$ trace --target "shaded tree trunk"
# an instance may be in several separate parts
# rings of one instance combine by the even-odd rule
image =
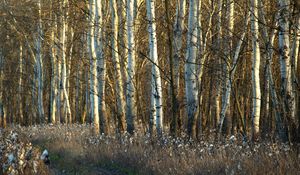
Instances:
[[[150,58],[152,63],[152,67],[151,74],[152,74],[151,81],[151,108],[150,125],[155,125],[157,125],[154,127],[150,126],[150,128],[152,127],[152,133],[155,127],[156,127],[156,128],[158,135],[161,135],[163,131],[163,119],[162,98],[162,89],[161,78],[160,74],[158,57],[157,48],[156,24],[155,21],[155,4],[154,0],[147,0],[147,15],[149,24],[148,25],[149,38]]]
[[[126,22],[127,28],[128,45],[127,46],[128,50],[127,65],[127,69],[126,96],[127,104],[126,109],[127,127],[127,131],[132,134],[135,128],[135,123],[137,115],[137,107],[136,100],[137,96],[136,87],[136,72],[135,67],[136,61],[135,54],[136,56],[135,49],[135,40],[134,36],[135,32],[134,27],[134,0],[127,0],[127,18]]]
[[[279,5],[279,47],[280,61],[281,83],[281,89],[284,106],[285,110],[286,110],[285,117],[288,123],[287,124],[289,132],[289,140],[294,141],[296,133],[297,135],[295,116],[295,97],[293,92],[292,83],[291,59],[290,54],[289,30],[289,0],[280,0],[278,1]]]
[[[187,55],[185,65],[185,75],[186,91],[187,105],[188,127],[188,133],[190,137],[195,138],[196,138],[196,132],[195,127],[193,128],[196,124],[195,114],[197,109],[198,104],[198,93],[196,72],[196,68],[197,46],[197,12],[198,0],[190,0],[189,5],[189,13],[188,26],[187,47]]]
[[[126,131],[127,123],[126,125],[125,105],[125,100],[123,88],[123,81],[121,71],[120,58],[118,52],[118,24],[118,17],[116,0],[110,0],[110,6],[112,14],[112,31],[113,33],[111,41],[112,55],[112,57],[114,65],[114,73],[115,81],[116,97],[117,115],[119,122],[120,132],[122,133]]]

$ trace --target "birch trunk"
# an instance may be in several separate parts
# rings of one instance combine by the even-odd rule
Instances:
[[[68,95],[67,91],[67,74],[66,55],[66,43],[67,39],[66,35],[67,27],[67,21],[68,9],[66,9],[68,6],[68,0],[64,0],[62,3],[61,30],[60,43],[61,41],[61,77],[60,90],[61,100],[63,103],[61,107],[63,109],[62,112],[61,117],[63,118],[63,122],[68,123],[68,119],[71,118],[71,112]]]
[[[224,94],[224,98],[226,99],[225,103],[222,104],[222,109],[220,117],[220,120],[219,133],[221,133],[223,126],[223,124],[225,117],[226,112],[229,105],[229,100],[231,96],[232,87],[236,69],[237,63],[241,49],[241,47],[244,41],[245,36],[247,32],[247,28],[250,16],[250,15],[251,14],[247,13],[244,25],[244,30],[239,40],[235,49],[233,58],[232,63],[229,64],[233,66],[231,66],[229,71],[230,71],[229,77],[226,81],[226,88]]]
[[[292,76],[293,76],[292,79],[295,84],[296,82],[296,70],[298,66],[299,49],[300,37],[300,14],[298,14],[296,17],[296,23],[294,25],[294,35],[291,52],[291,60]],[[298,12],[299,13],[300,13],[300,8]],[[295,86],[293,83],[293,87]]]
[[[115,73],[114,71],[115,80],[117,104],[117,114],[119,121],[120,129],[121,133],[125,132],[127,126],[126,122],[125,107],[125,100],[123,92],[123,80],[122,78],[120,60],[118,52],[118,42],[117,44],[118,38],[118,17],[116,0],[110,0],[110,4],[112,15],[112,26],[113,36],[111,41],[112,49],[112,56],[114,65]]]
[[[216,28],[216,39],[215,46],[214,46],[216,50],[217,64],[221,65],[220,53],[219,53],[222,47],[221,37],[222,35],[222,14],[223,0],[219,0],[217,1],[217,5]],[[214,106],[215,110],[215,126],[217,127],[220,121],[220,100],[221,95],[220,80],[220,73],[217,74],[216,87],[216,94]]]
[[[126,110],[127,126],[127,131],[132,134],[135,128],[135,122],[137,115],[137,106],[136,101],[137,95],[135,86],[136,84],[136,72],[135,67],[136,61],[135,54],[136,56],[135,49],[135,43],[134,32],[135,34],[134,27],[134,0],[127,0],[127,18],[126,22],[127,26],[127,34],[128,40],[127,38],[128,43],[127,48],[128,48],[127,67],[127,80],[126,84],[127,86],[126,90],[127,102]]]
[[[72,106],[73,102],[71,104],[70,99],[75,100],[71,98],[70,97],[72,95],[70,89],[71,72],[72,66],[71,68],[72,62],[73,50],[74,44],[73,46],[74,40],[73,42],[74,36],[74,29],[71,25],[71,27],[69,27],[69,41],[70,43],[68,57],[67,56],[68,60],[66,62],[66,87],[67,95],[68,97],[66,97],[68,102],[67,101],[66,107],[67,105],[68,116],[67,114],[68,123],[72,123],[73,121],[73,117],[71,109],[74,108],[75,105]],[[67,8],[69,8],[68,6]]]
[[[51,18],[54,22],[53,23],[53,28],[51,31],[51,45],[50,43],[51,51],[51,88],[50,107],[50,122],[52,123],[56,123],[56,117],[55,119],[56,113],[56,105],[57,87],[57,79],[56,68],[57,63],[56,58],[56,49],[55,42],[56,36],[55,38],[56,32],[56,16],[51,11]]]
[[[19,83],[18,92],[18,98],[19,104],[18,108],[19,112],[19,124],[22,125],[24,121],[22,120],[24,119],[23,116],[23,105],[22,101],[23,85],[23,48],[22,43],[20,43],[19,50],[19,75],[20,73],[19,78],[19,80],[18,85]]]
[[[290,4],[289,0],[279,0],[279,35],[279,44],[280,64],[281,80],[282,98],[283,96],[286,112],[286,118],[288,122],[289,130],[289,138],[293,142],[297,133],[296,129],[295,112],[295,99],[292,86],[292,82],[291,61],[290,53],[289,32],[289,4]]]
[[[259,35],[258,18],[257,20],[258,14],[258,1],[256,0],[252,0],[251,3],[251,23],[252,43],[252,47],[253,51],[252,56],[252,91],[253,95],[252,100],[253,104],[252,109],[252,138],[253,140],[257,140],[259,133],[259,121],[260,117],[261,99],[260,80],[259,76],[260,62],[260,56],[259,39]]]
[[[158,57],[157,48],[156,23],[155,25],[155,4],[154,0],[147,0],[147,16],[149,24],[148,25],[149,38],[150,58],[152,62],[152,69],[151,90],[152,94],[151,95],[151,105],[152,111],[150,118],[152,118],[154,126],[156,123],[156,130],[159,136],[161,136],[163,132],[163,119],[162,98],[162,87],[160,74]]]
[[[187,53],[185,65],[185,81],[186,91],[187,105],[188,127],[188,133],[190,137],[195,138],[196,138],[196,130],[193,130],[192,126],[196,124],[194,119],[196,110],[197,110],[198,97],[197,80],[196,73],[197,75],[196,68],[197,46],[197,10],[198,0],[190,0],[189,3],[189,14],[188,25],[187,46]]]
[[[97,0],[96,7],[96,25],[97,47],[98,69],[99,67],[98,76],[98,84],[99,102],[99,106],[100,116],[99,116],[102,120],[103,126],[103,130],[105,134],[109,134],[110,132],[107,116],[105,99],[105,95],[106,75],[106,61],[104,57],[103,48],[103,37],[104,30],[103,17],[102,10],[103,6],[100,0]]]
[[[183,56],[182,55],[182,45],[183,39],[182,35],[184,28],[184,20],[185,14],[186,0],[181,0],[177,2],[176,13],[175,21],[173,29],[173,33],[174,37],[173,42],[174,51],[173,62],[173,80],[174,92],[176,103],[173,107],[175,111],[177,109],[173,123],[174,127],[175,125],[175,130],[181,130],[182,116],[180,116],[180,101],[181,103],[183,97],[179,96],[180,80],[180,61]]]
[[[36,63],[37,78],[36,76],[37,82],[37,101],[38,113],[39,121],[40,123],[44,123],[44,116],[43,97],[43,67],[42,48],[42,34],[43,36],[42,28],[41,9],[41,0],[39,0],[38,3],[38,13],[39,17],[38,21],[38,25],[36,41]]]
[[[265,15],[262,2],[260,0],[259,2],[259,11],[263,25],[261,25],[262,27],[262,37],[266,47],[267,53],[266,66],[265,64],[266,69],[266,73],[265,78],[266,76],[265,85],[266,90],[265,99],[265,104],[264,104],[266,107],[265,112],[265,116],[263,117],[267,117],[270,115],[269,112],[268,106],[269,106],[268,98],[269,92],[270,90],[270,93],[272,101],[272,105],[275,110],[275,116],[276,128],[279,133],[279,135],[282,140],[286,140],[284,131],[284,127],[282,121],[282,108],[278,100],[278,96],[276,91],[274,82],[272,74],[272,69],[271,69],[273,54],[273,45],[275,38],[277,30],[278,25],[277,21],[271,32],[270,37],[269,37],[267,28],[266,27],[266,22]]]
[[[100,132],[99,118],[99,114],[98,105],[99,107],[98,100],[98,89],[97,68],[97,59],[96,46],[95,27],[96,11],[96,1],[98,0],[89,0],[90,17],[89,21],[90,26],[88,40],[88,44],[90,59],[90,91],[91,111],[91,117],[94,124],[94,130],[95,134],[99,134]]]
[[[225,59],[223,65],[223,85],[222,104],[220,116],[220,125],[219,132],[222,131],[224,120],[226,117],[226,133],[229,134],[232,126],[232,119],[230,113],[230,109],[228,109],[228,107],[230,108],[230,96],[226,96],[226,90],[231,87],[229,87],[230,69],[232,57],[232,53],[231,50],[233,50],[233,42],[234,22],[234,8],[235,4],[234,0],[229,0],[227,4],[227,22],[228,26],[227,35],[225,39],[227,40],[224,44],[225,49],[224,53],[225,55]]]
[[[125,96],[124,97],[125,102],[126,102],[127,86],[127,84],[124,84],[127,82],[127,74],[128,76],[127,69],[128,65],[127,60],[128,53],[127,52],[128,48],[128,44],[127,27],[127,15],[126,17],[128,7],[127,6],[127,0],[117,0],[116,2],[117,6],[118,20],[118,38],[117,42],[118,46],[118,53],[120,57],[120,65],[122,81],[124,82],[126,82],[122,84],[123,86],[123,92]],[[127,106],[125,103],[125,108],[123,109],[127,110]],[[124,112],[126,116],[126,112],[124,110]]]
[[[298,138],[300,141],[300,135],[299,133],[300,129],[299,125],[300,127],[300,101],[298,100],[296,102],[296,99],[298,99],[300,98],[300,96],[297,92],[297,87],[299,82],[298,79],[299,77],[297,73],[298,65],[299,52],[300,34],[300,9],[298,9],[298,13],[296,16],[296,22],[294,25],[294,36],[292,45],[291,56],[292,81],[293,83],[292,85],[295,101],[295,117],[298,116]],[[295,120],[297,120],[296,117]]]

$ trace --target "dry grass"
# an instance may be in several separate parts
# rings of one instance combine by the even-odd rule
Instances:
[[[300,159],[299,146],[293,146],[277,143],[264,142],[253,145],[247,143],[243,143],[234,138],[226,140],[221,143],[215,143],[212,138],[205,141],[193,142],[167,137],[157,140],[151,140],[149,136],[140,136],[132,137],[126,136],[118,137],[92,136],[90,126],[78,125],[67,126],[59,125],[57,126],[42,126],[34,128],[20,128],[22,132],[27,134],[31,141],[42,149],[47,148],[50,154],[51,168],[58,174],[161,174],[245,174],[300,174]]]

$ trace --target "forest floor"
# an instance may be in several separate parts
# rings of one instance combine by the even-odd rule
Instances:
[[[14,129],[28,138],[31,143],[42,151],[48,149],[50,160],[50,174],[85,174],[89,175],[98,174],[113,174],[117,175],[127,174],[131,175],[136,174],[170,174],[174,175],[195,174],[300,174],[300,146],[268,141],[253,144],[240,141],[240,139],[233,136],[225,140],[217,142],[212,138],[207,137],[202,140],[196,142],[188,141],[179,138],[165,137],[159,140],[153,140],[147,135],[138,135],[130,137],[129,135],[119,136],[93,136],[91,126],[74,124],[72,125],[49,125],[30,127],[21,127]]]

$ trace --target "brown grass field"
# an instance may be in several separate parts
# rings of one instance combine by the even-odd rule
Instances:
[[[289,174],[300,174],[300,160],[299,145],[283,144],[278,142],[264,141],[255,144],[239,141],[242,139],[233,137],[217,142],[213,138],[207,137],[195,142],[184,139],[175,139],[171,137],[164,137],[160,139],[152,139],[147,135],[136,134],[135,136],[129,137],[129,135],[117,136],[93,136],[90,125],[50,125],[22,128],[15,129],[31,141],[33,145],[41,150],[48,149],[50,158],[50,174],[85,174],[89,175],[98,174],[126,174],[130,175],[139,174],[145,175],[150,174],[190,175],[197,174]]]

